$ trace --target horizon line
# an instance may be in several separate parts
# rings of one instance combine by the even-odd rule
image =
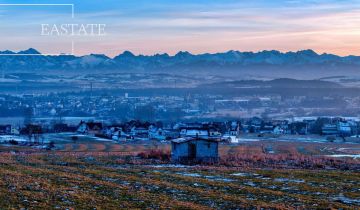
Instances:
[[[31,48],[29,48],[25,50],[14,51],[10,50],[5,50],[1,51],[0,49],[0,56],[73,56],[80,57],[92,55],[103,55],[112,59],[127,52],[131,53],[135,56],[150,56],[163,55],[167,55],[171,57],[175,56],[180,53],[188,53],[195,56],[203,55],[208,54],[212,55],[217,54],[222,54],[231,52],[248,53],[254,53],[254,54],[258,53],[275,51],[280,53],[283,54],[292,53],[296,53],[306,51],[311,51],[318,55],[334,55],[340,57],[356,56],[360,56],[360,55],[349,54],[347,55],[340,55],[333,53],[328,53],[326,52],[320,53],[313,49],[301,49],[294,51],[289,50],[291,51],[274,50],[276,49],[270,50],[247,51],[233,50],[235,49],[225,51],[213,52],[209,52],[193,53],[190,51],[184,50],[180,50],[173,54],[164,52],[164,53],[159,52],[150,54],[134,53],[130,50],[125,50],[121,52],[114,56],[110,56],[104,53],[97,53],[79,54],[73,53],[75,52],[69,53],[42,53],[34,48],[29,47]],[[38,52],[38,54],[32,53],[27,54],[25,53],[19,53],[21,52],[25,52],[29,50],[34,50]],[[9,51],[14,54],[2,54],[1,52],[7,52],[5,51]]]

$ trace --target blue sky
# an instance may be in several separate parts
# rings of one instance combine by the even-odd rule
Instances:
[[[70,19],[71,7],[16,7],[0,6],[0,43],[1,49],[20,50],[33,47],[44,53],[69,53],[71,48],[71,42],[74,41],[76,54],[100,53],[114,56],[125,50],[130,50],[137,54],[169,53],[174,54],[182,49],[193,53],[214,52],[221,52],[230,50],[255,51],[275,49],[282,51],[294,51],[311,48],[320,53],[326,52],[344,55],[355,54],[360,56],[360,0],[339,0],[335,1],[315,0],[277,0],[271,1],[265,0],[159,0],[24,0],[0,0],[0,4],[20,4],[24,3],[61,4],[70,3],[75,5],[75,19]],[[40,37],[41,24],[46,23],[51,24],[72,23],[103,23],[107,25],[106,29],[107,37]]]

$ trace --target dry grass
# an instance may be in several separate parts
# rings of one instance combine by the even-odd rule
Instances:
[[[318,157],[319,154],[330,154],[338,149],[325,144],[294,144],[261,142],[234,146],[221,144],[220,151],[223,162],[216,166],[175,167],[168,165],[169,145],[139,144],[123,144],[82,142],[78,144],[66,144],[57,151],[49,152],[39,152],[38,150],[20,147],[0,147],[0,209],[95,209],[145,209],[223,209],[246,208],[299,209],[315,208],[320,209],[356,209],[360,207],[360,171],[349,168],[342,168],[341,165],[359,165],[359,160],[345,159],[332,161],[328,158]],[[269,146],[276,154],[267,153]],[[308,169],[302,169],[308,164]],[[335,169],[329,171],[330,166]],[[15,155],[12,151],[18,151]]]
[[[300,170],[283,170],[275,169],[269,170],[214,166],[201,166],[178,168],[167,165],[146,165],[146,161],[117,154],[109,154],[92,152],[88,153],[68,153],[59,152],[55,153],[11,154],[3,152],[0,156],[0,209],[12,208],[17,209],[23,208],[34,209],[70,208],[82,209],[155,208],[204,209],[219,208],[226,209],[238,207],[258,207],[282,209],[301,208],[355,208],[360,203],[346,203],[337,197],[341,194],[347,198],[355,200],[360,198],[360,173],[352,171]]]

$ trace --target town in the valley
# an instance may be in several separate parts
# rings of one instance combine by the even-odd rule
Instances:
[[[0,139],[2,144],[12,144],[28,146],[43,143],[56,143],[56,140],[46,137],[50,134],[60,134],[65,133],[72,136],[76,139],[77,135],[92,137],[99,139],[105,139],[120,143],[143,141],[157,141],[161,143],[167,143],[174,139],[187,137],[209,139],[216,138],[224,142],[237,144],[242,142],[254,140],[293,141],[321,142],[360,143],[360,122],[352,118],[332,117],[302,118],[290,120],[275,120],[265,119],[258,117],[252,117],[235,120],[223,121],[176,122],[170,123],[166,123],[159,121],[152,122],[148,121],[132,120],[124,122],[108,122],[92,120],[80,120],[78,124],[61,122],[56,120],[36,122],[28,122],[20,126],[9,124],[4,124],[0,125]]]
[[[252,140],[295,141],[320,142],[347,142],[360,143],[360,119],[357,115],[345,112],[357,112],[359,104],[354,98],[350,101],[345,97],[326,97],[314,99],[308,96],[289,96],[266,94],[255,96],[224,96],[204,94],[160,94],[155,96],[151,95],[130,93],[118,94],[86,92],[82,93],[55,93],[48,95],[38,94],[10,95],[0,95],[0,142],[4,144],[31,145],[41,143],[51,144],[56,147],[56,138],[52,139],[54,135],[64,133],[74,136],[80,135],[109,140],[118,143],[144,141],[157,141],[165,144],[174,139],[187,137],[216,138],[224,142],[235,144]],[[346,110],[337,105],[342,104],[347,107]]]

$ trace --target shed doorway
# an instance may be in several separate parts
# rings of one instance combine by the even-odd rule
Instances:
[[[196,144],[192,143],[190,143],[188,149],[189,159],[193,160],[196,159]]]

